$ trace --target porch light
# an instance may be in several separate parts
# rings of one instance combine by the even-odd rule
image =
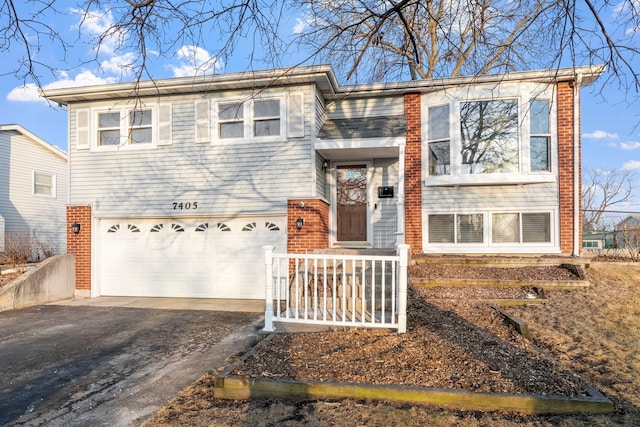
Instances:
[[[77,235],[81,230],[81,224],[77,222],[74,222],[71,227],[72,232]]]
[[[323,163],[322,167],[322,171],[325,172],[328,170],[328,162],[326,159]]]
[[[296,221],[296,228],[299,230],[303,227],[304,223],[304,218],[300,216],[299,216]]]

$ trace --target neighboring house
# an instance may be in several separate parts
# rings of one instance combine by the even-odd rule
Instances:
[[[630,215],[623,220],[616,224],[613,232],[614,236],[615,247],[622,248],[640,248],[640,216],[636,215]]]
[[[68,173],[67,154],[60,149],[49,144],[19,125],[0,125],[0,252],[7,250],[9,245],[33,243],[33,257],[37,259],[53,254],[66,253],[66,209],[68,185]]]
[[[274,245],[276,252],[304,253],[323,248],[394,248],[396,243],[408,243],[413,253],[454,254],[581,254],[579,90],[602,74],[603,68],[588,67],[484,76],[340,87],[330,66],[320,66],[149,82],[47,90],[46,97],[68,107],[71,174],[67,223],[69,251],[78,259],[77,284],[78,295],[131,295],[264,299],[262,245]],[[69,231],[74,222],[82,226],[78,235]]]

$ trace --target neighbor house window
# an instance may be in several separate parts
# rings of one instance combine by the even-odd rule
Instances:
[[[530,119],[530,167],[531,171],[550,171],[550,114],[549,101],[545,100],[533,100],[530,104],[530,109],[529,113]]]
[[[244,107],[242,103],[222,103],[218,105],[218,132],[220,138],[240,138],[244,137]]]
[[[460,104],[461,153],[462,173],[467,174],[498,173],[513,173],[519,171],[518,105],[517,100],[513,99],[497,100],[465,102]]]
[[[55,176],[54,174],[39,172],[34,172],[33,179],[33,194],[36,195],[55,197]]]
[[[450,174],[450,154],[449,105],[442,105],[428,108],[428,130],[429,170],[429,175],[446,175]]]

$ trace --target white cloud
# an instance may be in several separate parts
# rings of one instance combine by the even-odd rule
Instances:
[[[626,142],[620,143],[620,148],[624,150],[633,150],[640,149],[640,141],[629,141],[631,142]]]
[[[597,130],[591,133],[585,133],[581,136],[584,138],[593,139],[613,139],[618,138],[618,134],[614,133],[610,133],[602,130]]]
[[[196,46],[182,46],[176,53],[177,58],[182,62],[178,65],[169,65],[168,67],[172,72],[174,77],[189,77],[204,73],[210,70],[217,70],[221,68],[223,64],[219,59],[209,54],[206,50]]]
[[[640,168],[640,161],[636,160],[632,160],[625,162],[622,167],[622,170],[639,170]]]
[[[60,79],[43,86],[44,90],[57,88],[96,85],[113,83],[117,80],[112,77],[105,78],[97,76],[90,71],[83,71],[71,79],[66,73],[62,73]],[[45,99],[41,97],[37,85],[33,83],[29,83],[25,85],[17,87],[11,90],[7,96],[7,100],[17,102],[31,102],[48,103]]]
[[[296,23],[292,29],[292,33],[297,35],[303,33],[307,28],[311,22],[310,19],[311,19],[309,15],[305,14],[302,18],[296,18]]]
[[[99,50],[100,53],[109,55],[114,53],[122,44],[124,39],[124,31],[114,28],[114,19],[111,11],[89,11],[72,8],[71,13],[76,14],[80,16],[79,22],[76,26],[81,32],[90,36],[94,45],[94,50]]]
[[[122,55],[113,56],[101,62],[100,65],[101,68],[104,72],[109,73],[118,74],[122,76],[127,76],[132,73],[134,64],[136,57],[133,52],[129,52]]]
[[[45,101],[41,98],[36,84],[32,83],[29,83],[23,86],[16,87],[9,92],[6,98],[10,101],[19,102],[41,102]]]

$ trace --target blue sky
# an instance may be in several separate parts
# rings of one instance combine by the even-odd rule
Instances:
[[[603,87],[606,75],[592,85],[582,89],[582,135],[583,167],[638,171],[636,179],[638,189],[633,205],[629,206],[630,210],[640,210],[640,102],[628,103],[638,96],[634,93],[626,94],[626,88],[618,87],[614,79]],[[89,41],[104,30],[111,21],[109,13],[99,13],[86,17],[82,32],[78,32],[78,24],[83,17],[79,10],[69,7],[56,19],[56,28],[63,37],[74,39],[79,36],[79,40],[64,54],[58,46],[45,46],[37,55],[37,60],[69,71],[41,76],[41,81],[45,88],[118,82],[125,81],[132,76],[122,66],[130,61],[130,53],[117,51],[113,40],[106,40],[99,53],[97,62],[90,60],[97,56]],[[12,65],[17,67],[20,57],[16,54],[3,52],[2,57],[2,74],[0,78],[0,124],[19,124],[48,142],[65,150],[67,146],[67,116],[64,110],[48,104],[40,98],[34,85],[28,85],[10,73],[5,75]],[[194,75],[197,65],[216,59],[205,50],[192,46],[184,46],[175,50],[173,57],[156,59],[153,64],[154,78],[181,77]],[[233,61],[226,64],[221,64],[217,72],[227,72],[242,71],[247,68],[246,54],[251,48],[247,46],[240,46]],[[291,33],[300,20],[291,16]],[[260,69],[269,66],[254,63],[253,68]],[[640,70],[640,64],[632,64],[636,70]]]

